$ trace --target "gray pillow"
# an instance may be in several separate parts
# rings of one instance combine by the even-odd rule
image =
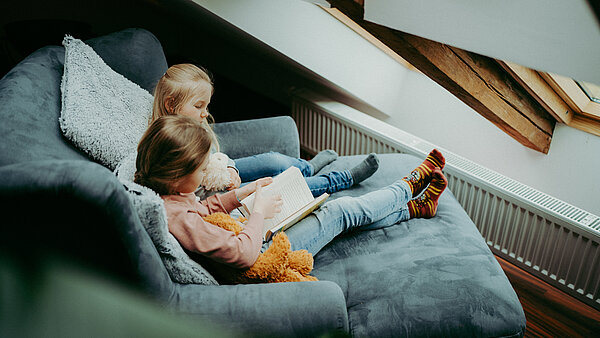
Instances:
[[[62,132],[66,138],[96,161],[113,170],[123,157],[135,151],[138,143],[147,128],[152,110],[153,96],[145,90],[112,69],[98,56],[92,48],[80,40],[66,35],[63,41],[65,48],[65,56],[64,69],[61,86],[62,96],[62,107],[59,121]]]
[[[160,196],[150,189],[137,184],[126,179],[120,178],[121,183],[124,185],[135,209],[141,221],[152,240],[172,280],[184,284],[193,284],[218,285],[218,283],[211,274],[204,269],[200,264],[190,258],[173,235],[168,230],[168,226],[166,212],[163,201]]]

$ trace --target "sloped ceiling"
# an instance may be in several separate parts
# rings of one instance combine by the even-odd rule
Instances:
[[[499,1],[463,0],[454,1],[440,0],[364,0],[364,19],[368,21],[497,59],[509,61],[538,70],[560,74],[579,80],[600,84],[600,25],[592,7],[586,0],[545,0]]]

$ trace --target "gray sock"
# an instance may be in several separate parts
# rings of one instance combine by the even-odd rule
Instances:
[[[351,175],[353,179],[353,184],[355,185],[363,181],[372,175],[376,172],[379,166],[379,160],[375,153],[372,153],[367,156],[368,157],[356,166],[349,170]]]
[[[338,155],[334,150],[327,149],[320,152],[312,159],[308,162],[312,165],[313,169],[313,174],[316,174],[318,172],[325,166],[337,159]]]

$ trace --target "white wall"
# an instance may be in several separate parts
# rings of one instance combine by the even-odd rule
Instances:
[[[402,79],[409,71],[382,52],[318,6],[304,1],[296,0],[193,0],[197,3],[302,65],[338,85],[354,95],[368,102],[381,112],[385,112],[394,108],[395,103],[392,99],[402,88]]]
[[[560,124],[556,124],[549,153],[546,155],[523,146],[430,79],[419,73],[412,72],[405,78],[403,91],[396,98],[398,106],[386,121],[391,124],[498,172],[597,215],[600,215],[600,202],[596,196],[600,193],[600,179],[595,178],[600,174],[600,137]]]
[[[404,130],[512,178],[595,214],[600,215],[600,204],[594,195],[600,193],[600,180],[596,177],[600,172],[600,138],[563,125],[557,125],[549,153],[545,155],[524,147],[424,75],[407,70],[318,7],[303,1],[287,0],[257,0],[253,1],[235,0],[194,0],[199,4],[318,74],[324,77],[388,115],[381,119]]]

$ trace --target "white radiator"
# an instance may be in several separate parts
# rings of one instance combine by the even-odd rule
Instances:
[[[342,104],[321,97],[313,93],[298,91],[293,96],[292,116],[298,126],[301,146],[304,151],[314,154],[323,149],[333,149],[341,155],[367,154],[371,152],[384,153],[396,152],[412,154],[424,158],[432,148],[441,149],[446,157],[446,166],[444,170],[449,182],[449,188],[471,218],[494,253],[512,263],[596,308],[600,310],[600,217],[587,212],[477,164]]]

